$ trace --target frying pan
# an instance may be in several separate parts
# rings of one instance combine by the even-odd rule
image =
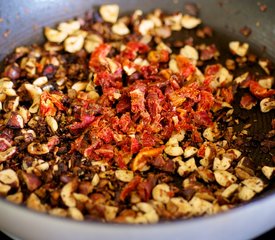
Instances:
[[[0,229],[15,237],[22,239],[131,239],[241,239],[249,239],[259,235],[275,226],[275,185],[271,184],[268,190],[259,197],[249,203],[224,213],[213,216],[202,217],[189,220],[181,220],[150,225],[142,226],[119,224],[121,225],[84,222],[78,222],[67,219],[62,219],[29,210],[23,207],[17,206],[0,199]],[[259,55],[269,57],[273,62],[275,59],[275,13],[275,1],[260,1],[268,7],[266,13],[259,10],[258,1],[245,0],[241,1],[233,0],[199,0],[195,1],[200,8],[200,16],[205,23],[214,28],[216,41],[220,47],[227,47],[228,41],[232,39],[249,42],[251,50]],[[17,46],[43,41],[42,32],[44,26],[52,26],[60,21],[83,15],[85,11],[91,8],[112,1],[80,0],[76,1],[72,0],[11,0],[7,1],[0,1],[0,61]],[[119,4],[122,13],[130,12],[138,8],[148,12],[158,7],[168,12],[183,11],[186,0],[137,0],[117,0],[112,2]],[[274,113],[261,116],[253,111],[252,115],[256,117],[261,124],[261,129],[255,130],[260,131],[268,130],[264,127],[274,118]],[[249,38],[244,38],[239,31],[242,26],[251,27],[252,33]],[[259,162],[262,156],[258,156]]]

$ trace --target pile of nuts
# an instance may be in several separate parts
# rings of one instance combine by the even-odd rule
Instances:
[[[7,57],[0,81],[0,195],[9,201],[48,214],[82,220],[123,223],[155,223],[159,221],[207,215],[225,211],[250,200],[267,187],[275,172],[274,157],[271,150],[274,146],[275,118],[269,124],[269,131],[259,140],[272,160],[268,163],[257,164],[248,151],[250,147],[243,143],[254,140],[249,131],[254,124],[238,118],[234,108],[271,114],[275,108],[275,94],[271,62],[266,59],[261,59],[249,52],[249,44],[236,41],[229,42],[230,59],[226,59],[224,67],[220,59],[223,54],[215,44],[196,44],[192,37],[175,41],[170,39],[174,31],[196,32],[198,39],[211,38],[214,32],[210,27],[204,26],[194,10],[185,14],[179,12],[168,14],[159,9],[147,14],[138,9],[130,15],[120,17],[118,4],[101,5],[98,10],[87,13],[85,17],[59,23],[56,28],[45,27],[46,42],[42,46],[37,45],[17,47],[13,53]],[[234,97],[242,91],[239,101]],[[256,73],[251,65],[259,67]],[[235,70],[241,70],[241,74],[236,75]]]

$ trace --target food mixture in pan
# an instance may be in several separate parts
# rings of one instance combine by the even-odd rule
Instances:
[[[88,12],[85,17],[59,23],[56,28],[45,27],[46,42],[42,45],[21,46],[5,59],[0,81],[0,193],[2,197],[16,204],[21,204],[38,211],[79,220],[96,220],[104,222],[129,223],[154,223],[165,220],[178,219],[213,214],[228,210],[250,200],[267,187],[274,174],[275,167],[271,160],[257,166],[249,151],[255,142],[269,156],[274,147],[275,119],[268,121],[269,131],[255,140],[250,134],[250,130],[256,122],[249,122],[247,115],[255,111],[270,115],[275,107],[275,93],[271,62],[250,53],[248,43],[236,41],[229,42],[227,58],[222,62],[223,51],[215,45],[215,33],[198,18],[196,5],[188,5],[185,13],[168,14],[159,9],[147,14],[137,9],[131,15],[119,17],[119,5],[103,5],[96,11]],[[186,33],[193,32],[200,41],[196,41],[191,37],[172,39],[172,33],[180,31]],[[235,116],[236,110],[243,115]]]

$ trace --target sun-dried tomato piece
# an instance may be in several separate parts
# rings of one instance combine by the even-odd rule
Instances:
[[[251,94],[247,93],[245,94],[241,97],[240,105],[242,109],[243,108],[249,110],[253,108],[257,103],[257,99],[254,98]]]
[[[121,201],[125,201],[126,197],[134,190],[135,190],[138,185],[140,182],[142,178],[138,175],[136,175],[122,190],[120,194],[119,198]]]
[[[251,80],[249,83],[249,89],[252,94],[256,97],[262,99],[268,97],[270,97],[275,96],[275,90],[273,89],[267,89],[261,86],[260,85],[257,81],[255,81]]]
[[[187,78],[192,75],[195,71],[196,70],[194,65],[192,64],[191,60],[181,55],[177,55],[176,57],[176,61],[181,75],[182,75],[186,78]]]

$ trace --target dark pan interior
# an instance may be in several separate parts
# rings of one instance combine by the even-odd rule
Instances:
[[[275,2],[271,0],[262,1],[260,2],[268,7],[266,11],[260,11],[259,1],[244,0],[240,1],[236,0],[197,0],[196,2],[200,9],[200,16],[204,22],[215,30],[214,40],[221,52],[228,48],[228,42],[233,39],[248,42],[252,51],[259,56],[268,57],[275,63],[275,32],[274,28],[275,18]],[[35,43],[41,43],[43,39],[42,31],[44,26],[52,26],[58,22],[78,16],[83,16],[86,10],[110,1],[82,0],[23,0],[19,1],[15,0],[0,1],[0,61],[17,46]],[[253,111],[245,111],[238,109],[235,114],[242,119],[243,124],[257,120],[257,123],[253,125],[251,132],[254,140],[254,146],[250,147],[251,151],[246,154],[253,157],[257,164],[274,164],[270,158],[271,154],[260,150],[260,145],[263,134],[269,130],[271,126],[271,120],[275,118],[274,111],[267,114],[261,114],[258,108]],[[122,13],[130,12],[136,9],[141,9],[147,12],[157,7],[163,9],[168,12],[179,11],[184,11],[184,4],[192,1],[178,0],[115,0],[114,2],[119,4]],[[245,26],[249,27],[252,31],[252,33],[247,39],[240,33],[240,29]],[[261,197],[271,194],[275,191],[275,184],[273,183]],[[182,39],[187,37],[186,33],[177,33],[174,38]]]

